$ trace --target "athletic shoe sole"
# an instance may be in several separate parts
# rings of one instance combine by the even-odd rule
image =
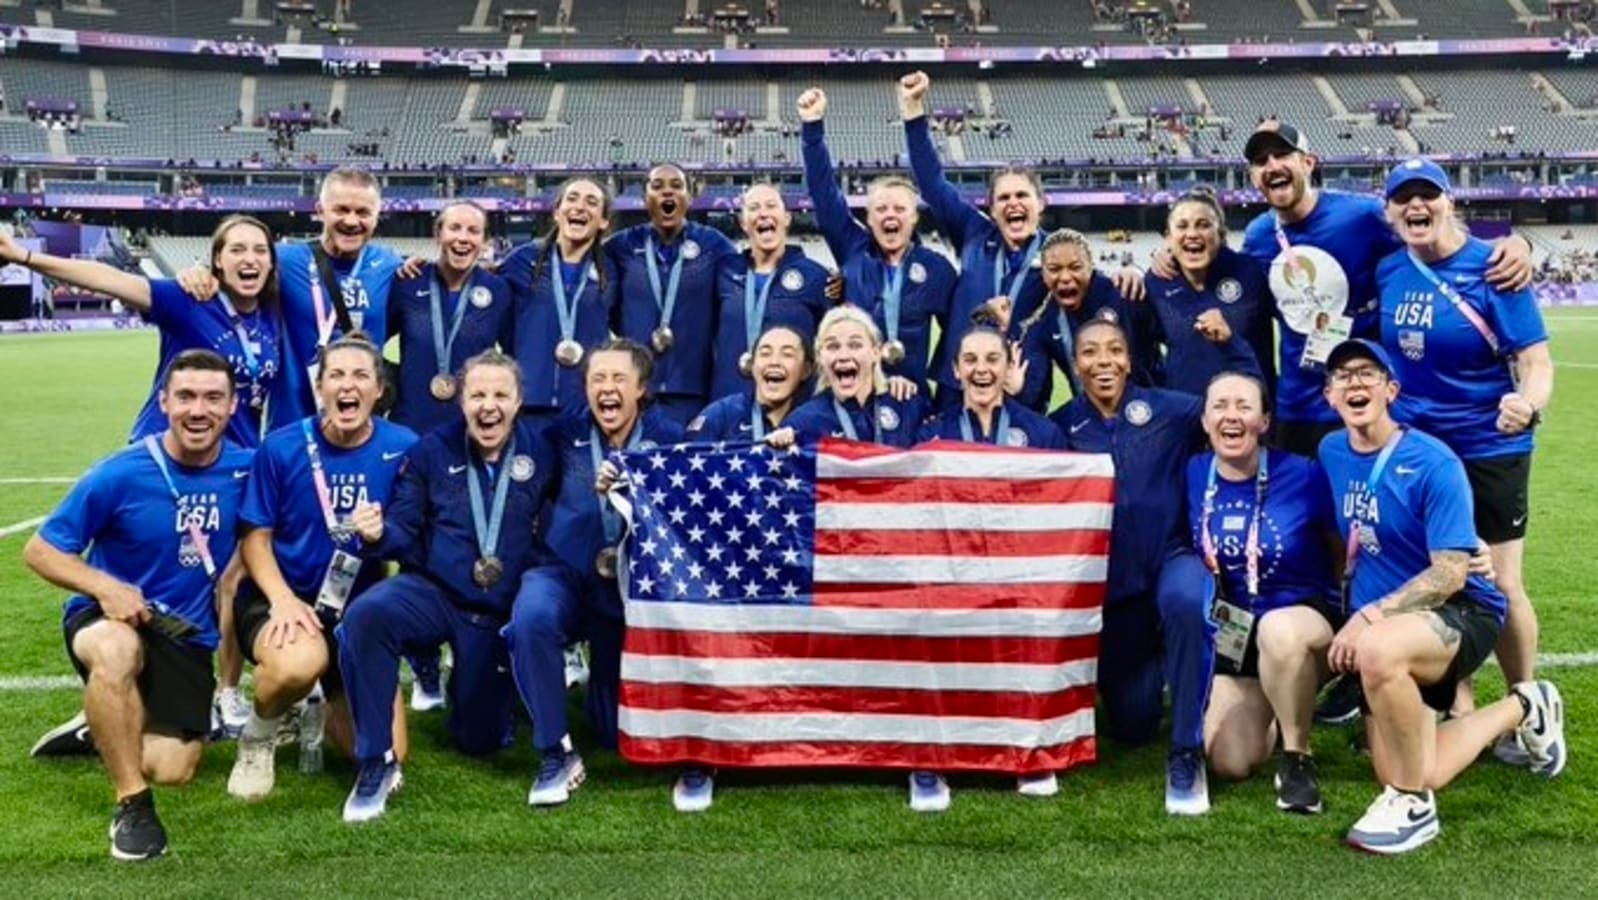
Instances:
[[[400,791],[404,784],[403,772],[396,771],[392,783],[386,793],[385,801],[383,806],[370,811],[358,810],[352,814],[347,803],[343,812],[343,822],[350,824],[358,824],[375,820],[386,814],[386,804],[387,798]]]
[[[1279,795],[1275,801],[1278,809],[1290,813],[1302,815],[1318,815],[1324,811],[1324,801],[1319,801],[1312,805],[1292,804],[1284,801]],[[1279,775],[1274,778],[1274,787],[1279,793],[1281,789],[1281,779]]]
[[[153,860],[164,856],[167,851],[167,847],[163,846],[154,853],[142,854],[133,854],[119,850],[115,842],[115,822],[108,828],[108,837],[111,841],[110,854],[116,860],[126,862],[140,862]]]
[[[1353,834],[1348,835],[1345,840],[1349,846],[1360,851],[1378,855],[1398,855],[1412,851],[1434,840],[1440,833],[1440,822],[1434,818],[1428,823],[1418,828],[1402,839],[1391,843],[1363,842]]]

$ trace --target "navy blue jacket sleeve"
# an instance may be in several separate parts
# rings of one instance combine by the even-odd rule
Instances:
[[[928,118],[923,116],[904,123],[907,148],[914,179],[923,198],[949,235],[951,241],[957,249],[962,248],[984,220],[982,214],[968,204],[955,186],[946,179],[942,165],[931,137]]]
[[[845,195],[839,186],[825,138],[824,122],[805,122],[802,127],[802,147],[805,183],[813,205],[817,223],[840,270],[848,258],[861,251],[870,238],[862,225],[852,215]]]
[[[407,565],[421,566],[425,558],[425,548],[421,546],[420,536],[428,516],[429,496],[430,441],[422,440],[412,446],[392,489],[388,505],[383,508],[383,537],[376,546],[363,544],[363,557],[393,560]]]

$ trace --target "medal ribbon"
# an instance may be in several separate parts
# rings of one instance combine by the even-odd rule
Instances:
[[[765,318],[770,291],[777,278],[777,273],[774,269],[766,278],[757,295],[755,283],[758,279],[757,273],[751,269],[746,272],[744,295],[744,307],[746,339],[746,350],[753,352]]]
[[[1074,396],[1082,395],[1082,389],[1075,369],[1074,358],[1074,336],[1072,324],[1069,316],[1064,309],[1057,309],[1057,315],[1058,337],[1061,348],[1064,354],[1064,361],[1062,368]]]
[[[1007,290],[1003,288],[1003,279],[1007,273],[1008,263],[1008,254],[1001,244],[995,259],[993,271],[993,296],[1007,295],[1019,310],[1018,297],[1021,285],[1032,264],[1039,254],[1043,239],[1042,233],[1034,235]]]
[[[159,445],[155,435],[147,435],[143,441],[144,447],[157,466],[168,488],[178,512],[183,512],[181,495],[170,472],[164,450]],[[197,516],[185,516],[185,528],[200,557],[207,577],[216,578],[217,570],[214,559],[209,549],[208,538],[201,529]]]
[[[555,253],[557,260],[556,265],[550,267],[551,285],[558,318],[561,340],[574,340],[578,305],[589,280],[589,274],[592,264],[586,256],[580,263],[582,273],[575,291],[568,297],[558,247]],[[652,283],[658,295],[658,275],[651,264]]]
[[[1010,424],[1007,410],[1001,405],[997,425],[992,436],[992,440],[987,440],[985,435],[982,441],[977,441],[971,421],[971,411],[963,410],[960,417],[961,436],[963,441],[969,443],[980,442],[998,444],[1003,437],[1008,435]]]
[[[685,259],[682,248],[679,248],[671,267],[667,284],[663,293],[657,257],[657,247],[653,235],[646,237],[646,266],[653,297],[661,314],[659,327],[669,328],[672,320],[678,294],[681,274]]]
[[[751,432],[753,440],[760,441],[766,437],[767,429],[764,411],[759,402],[758,397],[754,397],[751,402],[750,419]]]
[[[336,543],[342,542],[350,532],[349,527],[341,522],[333,506],[331,494],[318,447],[312,429],[310,418],[301,420],[302,430],[306,440],[307,454],[312,472],[313,483],[329,536]]]
[[[1359,537],[1362,523],[1355,519],[1350,522],[1346,548],[1346,559],[1343,577],[1343,596],[1346,607],[1350,600],[1353,577],[1359,555]],[[1376,499],[1378,485],[1389,460],[1404,434],[1404,429],[1400,427],[1396,429],[1386,442],[1375,460],[1367,482],[1367,490],[1373,503]]]
[[[606,546],[615,546],[621,536],[621,517],[610,505],[603,496],[596,495],[605,536]],[[593,475],[596,480],[599,469],[603,461],[603,437],[596,425],[590,425],[590,453]],[[635,419],[626,446],[626,450],[636,450],[641,444],[643,436],[642,423]]]
[[[503,452],[496,477],[492,472],[488,474],[494,481],[492,506],[485,517],[483,490],[479,483],[477,467],[472,464],[472,450],[469,436],[467,440],[467,458],[468,462],[467,483],[474,528],[474,535],[480,558],[493,558],[497,556],[499,541],[508,494],[510,480],[509,473],[515,450],[515,439],[513,434]]]
[[[841,428],[848,439],[858,441],[859,437],[850,414],[834,394],[832,398],[832,403],[835,414]],[[861,404],[862,410],[867,413],[873,427],[873,442],[882,444],[882,430],[880,420],[875,414],[875,410],[867,404]]]
[[[468,304],[468,294],[473,285],[473,276],[469,273],[458,294],[449,332],[446,339],[443,323],[441,280],[439,271],[435,268],[429,283],[430,305],[430,318],[438,375],[447,376],[452,373],[451,359],[453,345],[461,329]]]
[[[898,266],[891,266],[887,262],[882,263],[883,271],[883,287],[879,296],[882,302],[883,317],[888,342],[898,341],[902,304],[902,296],[905,272],[909,254],[907,252]]]
[[[1259,596],[1259,561],[1262,554],[1260,546],[1260,526],[1267,495],[1268,479],[1268,451],[1261,450],[1255,480],[1255,500],[1245,546],[1247,590],[1252,600]],[[1223,587],[1222,573],[1210,525],[1215,511],[1215,501],[1219,488],[1217,461],[1212,453],[1200,519],[1201,547],[1206,565],[1216,578],[1217,585]]]

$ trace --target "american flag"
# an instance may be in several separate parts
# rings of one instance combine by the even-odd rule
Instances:
[[[1028,773],[1060,770],[1095,759],[1095,681],[1114,486],[1110,458],[935,441],[909,451],[829,439],[816,448],[778,450],[762,445],[688,444],[627,452],[621,461],[631,488],[620,503],[630,522],[622,565],[627,624],[619,711],[621,752],[631,761],[654,764],[694,762],[716,766],[849,766]]]

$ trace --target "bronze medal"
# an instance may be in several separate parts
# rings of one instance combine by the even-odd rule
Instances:
[[[883,355],[884,361],[891,365],[897,365],[902,362],[906,356],[906,352],[904,344],[900,341],[896,339],[887,342],[884,347]]]
[[[458,383],[454,376],[446,374],[439,374],[430,379],[429,388],[432,397],[440,401],[449,401],[455,397],[458,389]]]
[[[554,356],[558,364],[567,368],[575,367],[581,362],[583,354],[583,348],[577,341],[570,339],[562,339],[555,347]]]
[[[499,581],[503,574],[503,564],[495,557],[490,556],[476,560],[473,565],[472,576],[473,581],[480,587],[486,590],[491,588]]]
[[[651,342],[656,353],[666,353],[674,346],[674,333],[669,326],[663,325],[654,330],[651,337]]]
[[[738,363],[740,373],[745,377],[750,377],[752,373],[753,360],[751,352],[745,352],[740,355]]]
[[[618,573],[618,554],[615,547],[605,547],[596,555],[595,566],[598,575],[607,580],[614,580]]]

